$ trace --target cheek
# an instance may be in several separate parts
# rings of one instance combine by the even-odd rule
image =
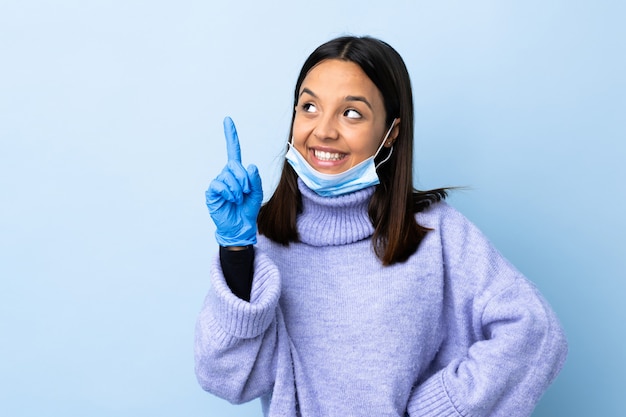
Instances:
[[[311,128],[305,123],[304,123],[296,117],[294,121],[292,132],[293,132],[293,140],[295,145],[303,145],[305,142],[311,131]]]
[[[366,131],[364,132],[360,132],[347,140],[350,144],[351,149],[355,152],[364,155],[368,157],[374,154],[377,149],[379,144],[377,136],[372,135],[370,131]],[[382,137],[380,139],[382,142]]]

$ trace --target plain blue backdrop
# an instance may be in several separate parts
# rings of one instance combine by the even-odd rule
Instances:
[[[259,402],[235,407],[200,390],[193,371],[193,328],[203,298],[208,288],[209,261],[216,251],[212,225],[204,203],[204,190],[226,161],[221,122],[229,114],[238,125],[244,163],[258,164],[268,196],[276,180],[287,136],[293,84],[305,57],[319,44],[341,34],[369,34],[387,40],[403,55],[412,76],[416,108],[416,176],[420,188],[459,185],[470,189],[454,193],[450,201],[481,228],[499,249],[540,288],[560,317],[568,335],[571,350],[565,367],[533,416],[626,416],[623,397],[626,386],[625,325],[626,145],[626,7],[622,1],[381,1],[374,3],[328,0],[304,3],[289,1],[87,1],[1,0],[0,17],[0,416],[260,416]]]

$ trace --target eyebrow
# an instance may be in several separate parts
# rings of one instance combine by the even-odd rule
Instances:
[[[357,101],[362,102],[366,105],[371,109],[373,110],[372,106],[366,98],[362,96],[354,96],[350,95],[345,97],[344,101],[350,102],[351,101]],[[315,98],[318,98],[317,95],[307,88],[303,88],[299,96],[301,97],[305,92]]]
[[[372,106],[366,98],[361,96],[347,96],[345,99],[345,101],[357,101],[362,102],[368,106],[371,110],[373,110]]]

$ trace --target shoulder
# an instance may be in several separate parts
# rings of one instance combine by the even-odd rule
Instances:
[[[438,202],[422,212],[416,214],[417,223],[429,230],[424,240],[439,246],[447,268],[451,269],[464,270],[472,274],[476,273],[478,269],[485,267],[485,274],[489,269],[494,267],[515,270],[496,248],[484,233],[471,221],[447,202]]]
[[[470,228],[476,230],[476,226],[460,212],[448,203],[443,201],[441,201],[433,204],[421,212],[416,213],[416,219],[419,224],[429,229],[442,231],[447,230],[462,230]]]

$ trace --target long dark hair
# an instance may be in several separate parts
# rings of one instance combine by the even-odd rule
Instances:
[[[375,38],[346,36],[334,39],[320,46],[307,58],[298,77],[294,92],[294,110],[291,123],[292,130],[300,88],[309,71],[320,62],[329,59],[338,59],[357,63],[382,94],[386,112],[386,125],[390,125],[395,117],[400,119],[399,129],[390,158],[377,169],[380,181],[369,203],[368,213],[374,227],[372,242],[375,253],[385,266],[404,261],[415,252],[429,229],[418,224],[415,218],[416,213],[445,198],[448,190],[442,188],[428,191],[418,191],[413,186],[413,151],[414,121],[412,92],[409,74],[401,57],[389,44]],[[286,245],[298,241],[296,218],[302,207],[301,196],[297,184],[297,174],[285,160],[279,182],[273,195],[261,208],[258,218],[258,231],[273,241]],[[381,152],[377,158],[381,160],[387,156],[388,152]]]

